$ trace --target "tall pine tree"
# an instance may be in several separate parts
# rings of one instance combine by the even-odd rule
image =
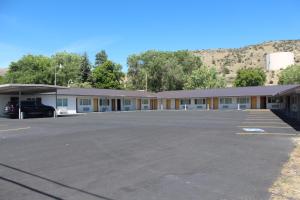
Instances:
[[[102,50],[96,54],[95,65],[95,66],[99,66],[106,62],[108,59],[108,57],[105,51],[106,50]]]
[[[87,53],[85,52],[82,58],[82,59],[80,67],[80,81],[83,83],[89,81],[89,80],[91,73],[91,67],[88,57]]]

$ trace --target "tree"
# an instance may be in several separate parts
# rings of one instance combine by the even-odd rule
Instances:
[[[61,52],[57,53],[51,57],[53,68],[57,67],[57,84],[60,85],[67,86],[70,79],[73,82],[80,82],[81,76],[81,65],[83,57],[81,55],[73,53]],[[62,67],[61,69],[58,67],[61,63]]]
[[[96,66],[102,65],[102,64],[108,60],[108,57],[105,51],[106,50],[102,50],[96,54],[95,65]]]
[[[86,52],[85,54],[84,52],[80,67],[80,73],[79,71],[80,81],[81,83],[88,82],[90,78],[91,72],[91,66]]]
[[[5,76],[6,82],[13,83],[22,83],[47,84],[53,84],[54,82],[54,69],[50,58],[40,55],[36,56],[32,55],[29,54],[24,56],[19,60],[16,62],[12,62],[9,67],[8,71]]]
[[[300,82],[300,65],[292,65],[281,71],[279,75],[279,84],[299,84]]]
[[[221,88],[226,86],[226,83],[224,78],[217,75],[217,70],[213,67],[210,68],[205,66],[203,66],[199,68],[194,70],[191,75],[187,78],[187,82],[184,85],[184,89],[196,89],[200,88],[204,89],[211,88]]]
[[[266,75],[264,71],[260,68],[242,68],[244,69],[240,69],[237,71],[237,75],[236,78],[234,82],[234,85],[238,87],[257,86],[264,85],[264,84],[266,80]]]
[[[121,70],[121,65],[113,63],[112,61],[107,60],[107,61],[102,64],[103,65],[98,66],[93,70],[92,75],[92,83],[93,87],[97,88],[112,89],[119,89],[123,88],[122,81],[123,77],[124,79],[124,74]]]
[[[173,52],[159,51],[155,51],[151,50],[137,55],[133,55],[129,56],[127,60],[128,68],[128,86],[132,89],[146,89],[146,73],[148,78],[147,80],[148,90],[156,92],[167,90],[178,90],[183,89],[184,84],[186,77],[190,75],[194,69],[196,69],[202,66],[202,63],[200,57],[196,56],[188,51],[179,51]]]

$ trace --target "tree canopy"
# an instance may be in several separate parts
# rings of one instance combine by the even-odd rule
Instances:
[[[98,55],[98,63],[104,62],[100,65],[93,68],[86,53],[82,55],[73,53],[61,52],[57,53],[50,57],[39,55],[26,55],[16,62],[12,62],[9,67],[9,70],[3,78],[1,77],[0,81],[6,83],[24,83],[47,84],[54,84],[55,70],[56,67],[57,81],[57,85],[77,87],[84,87],[113,88],[119,89],[123,87],[123,82],[124,75],[121,65],[109,61],[105,52],[106,51],[101,51]]]
[[[8,71],[5,76],[6,82],[13,83],[26,83],[47,84],[53,84],[54,82],[54,76],[51,59],[45,56],[40,55],[34,56],[36,55],[26,55],[16,62],[12,62],[9,67]]]
[[[299,84],[300,82],[300,65],[292,65],[281,71],[279,75],[279,84]]]
[[[183,89],[186,78],[191,74],[193,70],[201,67],[202,63],[200,58],[187,51],[178,51],[174,52],[158,51],[151,50],[140,54],[136,54],[129,56],[127,61],[128,67],[128,87],[132,89],[146,89],[147,84],[149,91],[157,92],[167,90],[178,90]]]
[[[264,71],[260,68],[242,68],[237,71],[237,75],[234,82],[234,85],[238,87],[256,86],[260,86],[265,84],[264,83],[266,82],[266,76]]]
[[[108,60],[108,56],[105,51],[106,50],[101,50],[101,51],[97,53],[95,57],[96,57],[95,60],[95,66],[97,66],[101,65]]]
[[[112,89],[112,88],[116,89],[120,89],[123,88],[122,81],[123,77],[124,79],[124,74],[121,70],[121,65],[111,62],[113,61],[107,60],[102,65],[95,67],[95,68],[92,73],[92,86],[96,88]]]
[[[211,88],[221,88],[226,87],[226,83],[224,78],[222,76],[218,76],[218,74],[215,68],[213,67],[210,68],[206,66],[202,66],[201,68],[195,69],[187,79],[187,81],[184,85],[184,89],[196,89],[200,88],[204,89]]]

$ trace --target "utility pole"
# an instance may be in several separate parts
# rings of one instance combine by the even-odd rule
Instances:
[[[147,92],[148,84],[148,82],[147,84],[148,80],[147,73],[146,74],[146,90]]]
[[[56,87],[57,83],[57,68],[56,70],[57,67],[55,65],[55,77],[54,84]],[[59,66],[59,69],[63,68],[62,67],[61,63]]]

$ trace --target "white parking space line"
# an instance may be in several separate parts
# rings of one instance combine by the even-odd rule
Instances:
[[[273,121],[277,120],[278,121],[283,121],[280,119],[275,119],[277,118],[273,119],[263,119],[251,118],[247,118],[246,121],[260,121],[264,120],[269,121]]]
[[[259,125],[254,127],[259,128],[288,128],[292,129],[294,127],[286,126],[269,126],[261,125],[263,126]],[[247,126],[236,126],[238,127],[245,128],[253,128],[253,125],[251,125],[251,127],[249,125]]]
[[[288,125],[286,123],[282,122],[273,122],[267,121],[269,122],[256,121],[258,122],[254,121],[245,121],[241,123],[246,124],[275,124]]]
[[[242,132],[238,133],[235,134],[239,135],[272,135],[287,136],[297,136],[297,134],[289,133],[276,133],[260,132],[261,133],[255,132],[257,133],[253,132],[249,133],[250,132]]]
[[[29,129],[32,127],[29,126],[27,127],[16,128],[10,129],[6,129],[0,130],[0,132],[5,132],[12,131],[16,131]]]

